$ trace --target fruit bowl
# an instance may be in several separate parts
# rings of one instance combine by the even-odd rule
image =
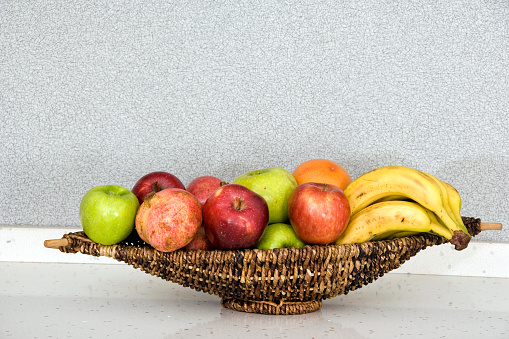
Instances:
[[[92,241],[82,232],[65,234],[61,239],[45,240],[45,247],[56,248],[65,253],[82,253],[88,255],[110,257],[147,273],[192,289],[219,296],[223,307],[234,310],[246,312],[279,315],[308,313],[320,309],[323,301],[357,289],[372,282],[386,273],[397,268],[426,247],[447,243],[445,238],[428,234],[421,234],[397,239],[376,241],[348,245],[306,246],[298,249],[290,248],[263,250],[258,249],[197,251],[178,250],[171,252],[160,252],[146,244],[138,238],[132,237],[118,244],[107,246],[98,244]],[[463,217],[463,222],[473,237],[482,231],[480,219]]]

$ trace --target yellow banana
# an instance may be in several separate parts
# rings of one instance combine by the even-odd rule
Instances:
[[[435,226],[433,224],[426,209],[416,202],[402,201],[396,201],[387,201],[373,204],[365,208],[353,215],[347,227],[341,236],[334,242],[337,244],[345,244],[360,243],[376,239],[381,239],[385,236],[392,236],[391,232],[432,232]]]
[[[449,240],[451,240],[453,236],[453,231],[452,231],[443,224],[438,218],[435,213],[427,209],[426,208],[426,212],[427,212],[431,222],[432,228],[430,232],[430,233],[438,235],[443,237]]]
[[[458,250],[466,248],[470,240],[470,236],[464,225],[458,223],[455,217],[449,213],[450,209],[449,203],[444,204],[444,198],[443,187],[427,174],[412,168],[404,166],[387,166],[373,170],[362,175],[350,183],[344,191],[345,196],[348,198],[350,204],[352,216],[373,203],[389,196],[403,196],[412,200],[435,213],[445,226],[452,232],[457,231],[455,236],[451,240]]]
[[[432,223],[432,228],[429,233],[442,236],[449,240],[453,237],[453,232],[444,225],[432,211],[425,209]],[[412,235],[419,232],[411,232],[393,231],[386,234],[377,236],[372,239],[373,240],[387,239],[400,238],[400,237]],[[397,201],[395,200],[404,201],[408,201],[412,202],[414,201],[403,196],[391,195],[384,198],[380,199],[375,203],[387,201]]]
[[[415,235],[420,234],[425,232],[409,231],[388,231],[388,232],[377,235],[372,238],[371,241],[380,240],[401,238]],[[440,235],[439,232],[442,231],[443,235],[446,239],[450,239],[452,237],[452,233],[446,228],[432,221],[431,225],[431,229],[428,233],[436,235]],[[437,227],[439,231],[437,233]]]
[[[435,182],[440,189],[441,190],[443,205],[448,214],[451,219],[458,223],[458,221],[451,208],[448,191],[443,182],[438,179],[434,176],[428,173],[420,171],[426,177]]]
[[[451,185],[449,183],[442,181],[448,193],[449,198],[449,202],[452,212],[454,215],[457,221],[462,223],[464,225],[462,217],[460,212],[462,204],[462,201],[458,191]]]
[[[393,239],[397,233],[399,233],[403,231],[392,230],[388,230],[375,235],[374,235],[368,240],[371,241],[375,241],[389,239]]]
[[[382,240],[400,238],[408,236],[410,236],[422,233],[423,232],[407,231],[396,230],[392,230],[384,233],[379,234],[373,237],[370,241]]]
[[[441,189],[435,184],[424,178],[420,171],[412,168],[401,166],[388,166],[375,169],[360,176],[351,182],[344,191],[345,196],[348,198],[351,209],[351,215],[355,215],[359,211],[380,199],[390,196],[403,196],[413,200],[430,209],[428,206],[433,206],[435,210],[442,208]]]
[[[456,228],[447,227],[453,232],[453,237],[451,243],[455,244],[456,249],[462,249],[467,247],[471,237],[462,220],[459,210],[461,206],[461,200],[457,191],[453,187],[448,184],[447,185],[432,175],[424,172],[421,172],[426,176],[430,178],[437,183],[440,188],[442,192],[443,203],[450,218],[456,222]],[[454,195],[453,196],[452,201],[450,194]],[[458,198],[459,200],[459,209],[458,206]],[[442,223],[445,224],[443,221],[442,219]],[[454,208],[451,206],[454,205]]]
[[[457,190],[453,186],[448,183],[444,181],[439,181],[444,185],[448,195],[450,209],[456,221],[463,223],[462,217],[460,212],[462,204],[461,198]],[[411,199],[405,196],[399,195],[388,195],[376,201],[377,202],[389,201],[396,200],[408,201],[412,201]],[[437,180],[439,179],[434,178]]]
[[[413,200],[405,196],[401,195],[389,195],[384,197],[374,202],[376,203],[386,201],[400,200],[401,201],[411,201]]]
[[[412,236],[418,234],[419,234],[419,232],[405,231],[401,231],[393,234],[389,239],[401,238],[403,237]]]

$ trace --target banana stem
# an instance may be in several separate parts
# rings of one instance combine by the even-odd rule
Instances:
[[[480,225],[481,231],[490,230],[502,230],[502,223],[485,223],[481,222]]]

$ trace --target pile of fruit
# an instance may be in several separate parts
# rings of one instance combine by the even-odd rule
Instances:
[[[86,235],[98,244],[109,245],[117,244],[134,234],[159,251],[168,252],[179,250],[228,250],[250,248],[269,249],[287,247],[302,247],[307,245],[349,244],[402,237],[422,233],[429,233],[444,237],[461,250],[467,246],[471,238],[460,216],[461,198],[453,187],[429,174],[405,166],[387,166],[365,173],[353,181],[347,171],[337,163],[324,159],[313,159],[300,164],[292,173],[282,168],[274,167],[248,172],[239,176],[229,183],[212,176],[202,176],[194,179],[186,187],[175,175],[165,172],[152,172],[140,178],[130,190],[117,185],[96,186],[83,195],[80,206],[80,221]]]

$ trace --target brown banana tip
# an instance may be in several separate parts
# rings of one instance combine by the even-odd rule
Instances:
[[[455,230],[452,237],[450,241],[451,244],[455,245],[455,249],[459,251],[464,249],[467,248],[470,241],[471,237],[464,232],[459,230]]]

